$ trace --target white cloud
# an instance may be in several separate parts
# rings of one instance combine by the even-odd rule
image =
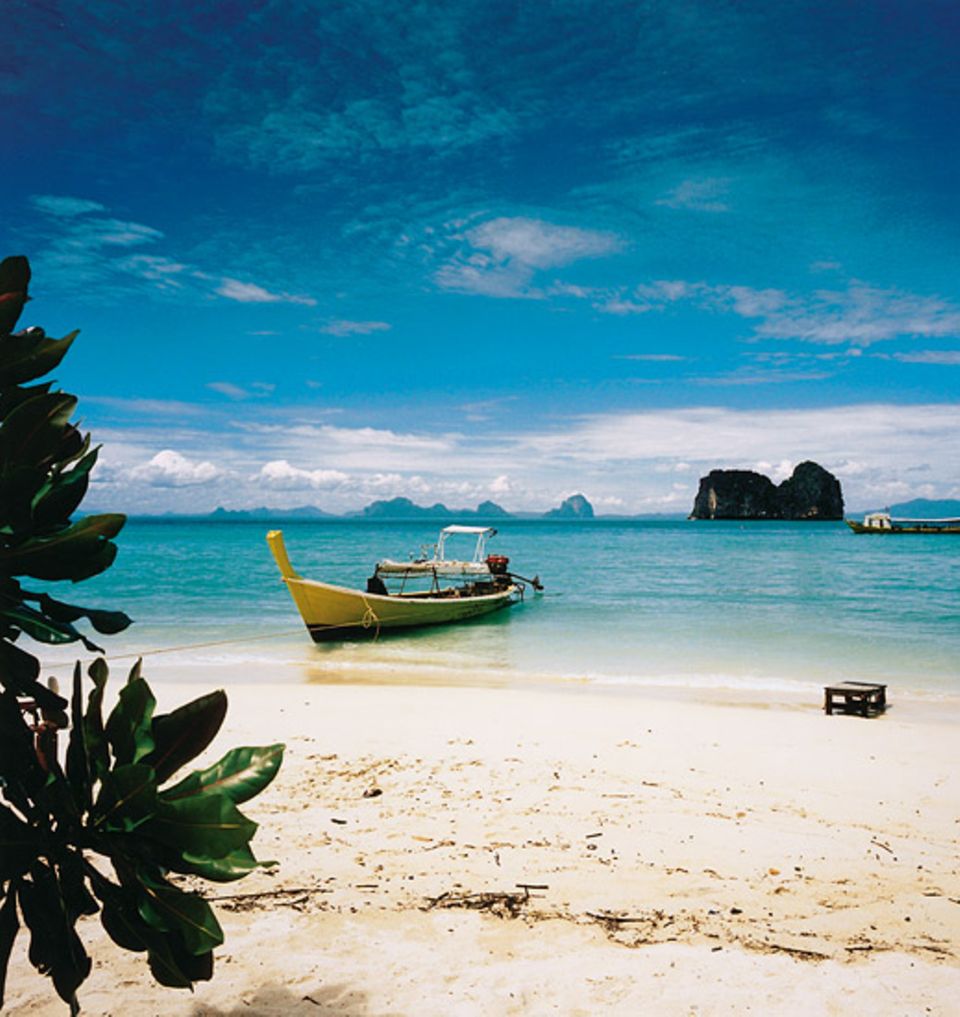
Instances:
[[[334,320],[321,327],[320,332],[337,336],[363,335],[390,330],[392,326],[386,322],[378,321],[366,321]]]
[[[486,222],[468,231],[466,237],[474,248],[490,252],[495,261],[503,263],[513,261],[538,269],[563,266],[582,259],[613,253],[622,247],[622,242],[613,234],[573,227],[559,226],[537,219],[500,217]]]
[[[557,225],[541,220],[522,217],[498,217],[466,230],[460,237],[462,249],[436,273],[435,280],[441,288],[496,297],[543,297],[541,293],[530,288],[536,272],[565,266],[580,260],[612,254],[622,249],[623,241],[613,233]]]
[[[673,354],[662,354],[651,353],[647,354],[625,354],[619,355],[614,359],[645,362],[679,362],[688,359],[682,356]]]
[[[208,511],[220,504],[237,508],[265,504],[299,505],[303,491],[318,492],[317,504],[331,512],[353,511],[374,499],[405,495],[424,505],[439,500],[452,507],[471,506],[490,498],[512,511],[543,511],[558,504],[560,495],[579,489],[597,506],[611,505],[610,511],[688,511],[696,479],[714,468],[758,469],[780,478],[796,463],[811,458],[840,476],[850,509],[880,506],[928,490],[940,498],[955,490],[960,472],[960,404],[905,405],[880,403],[803,409],[734,409],[706,406],[522,420],[525,431],[485,430],[461,434],[407,433],[371,426],[337,426],[296,418],[292,409],[257,405],[257,417],[244,413],[247,403],[230,403],[229,418],[207,406],[217,427],[145,413],[132,428],[95,427],[96,438],[104,443],[104,470],[95,472],[95,487],[110,491],[110,505],[129,511]],[[230,482],[213,484],[217,471]],[[274,417],[266,424],[260,415],[269,411]]]
[[[168,449],[155,454],[149,461],[130,470],[130,477],[135,481],[158,487],[187,487],[207,484],[222,477],[225,473],[210,461],[191,461],[176,451]]]
[[[106,210],[104,206],[98,202],[81,198],[66,196],[44,195],[33,195],[30,200],[36,208],[51,215],[68,218],[93,212],[102,212]]]
[[[960,365],[960,350],[923,350],[910,353],[892,353],[894,359],[906,363],[929,364],[943,366],[951,366]]]
[[[797,339],[826,344],[849,343],[856,346],[864,346],[902,336],[929,338],[960,334],[960,308],[938,297],[917,295],[891,289],[884,290],[855,282],[845,291],[820,291],[808,299],[795,299],[776,308],[736,311],[750,317],[763,317],[756,334],[764,337]]]
[[[282,490],[332,490],[350,481],[349,475],[341,471],[320,469],[308,470],[296,467],[286,460],[275,460],[265,464],[252,478],[255,485]]]
[[[640,284],[626,293],[614,294],[596,305],[601,312],[620,315],[662,310],[672,303],[687,301],[705,311],[732,313],[740,317],[756,320],[755,336],[768,339],[792,339],[826,345],[847,345],[853,350],[898,337],[937,338],[960,335],[960,307],[940,297],[914,294],[894,289],[883,289],[859,282],[851,282],[845,290],[820,290],[808,295],[798,295],[771,288],[759,289],[747,286],[673,280]]]
[[[225,381],[216,381],[207,383],[206,387],[211,390],[219,393],[235,400],[241,400],[249,397],[251,393],[247,390],[233,383]]]
[[[729,210],[729,206],[723,199],[727,192],[729,181],[724,178],[707,178],[705,179],[689,179],[682,182],[665,197],[657,201],[656,204],[676,209],[711,212],[725,212]]]
[[[203,415],[208,409],[202,405],[173,400],[166,400],[105,396],[85,396],[83,402],[137,415],[150,416],[169,416],[182,417]]]
[[[313,297],[271,292],[254,283],[247,283],[231,278],[225,277],[215,291],[219,295],[228,299],[243,303],[287,303],[308,306],[315,306],[317,302]]]

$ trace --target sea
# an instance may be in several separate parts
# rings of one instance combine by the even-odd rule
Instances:
[[[278,523],[133,518],[118,536],[118,559],[107,572],[75,586],[62,584],[52,592],[71,603],[127,611],[135,623],[118,636],[94,636],[116,669],[142,656],[145,675],[154,680],[237,682],[411,682],[510,685],[549,682],[671,690],[734,689],[805,694],[836,680],[878,681],[919,696],[960,697],[960,538],[949,536],[857,536],[841,523],[734,522],[673,520],[501,521],[487,551],[509,555],[511,571],[542,579],[543,594],[528,589],[521,605],[465,624],[384,636],[374,640],[316,645],[309,639],[265,543],[270,526],[282,527],[293,564],[303,576],[361,588],[377,559],[414,557],[436,540],[442,522],[300,521]],[[92,658],[79,644],[33,648],[50,674],[66,675],[72,660]]]

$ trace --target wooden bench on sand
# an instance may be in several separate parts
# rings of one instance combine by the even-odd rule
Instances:
[[[847,681],[826,686],[824,690],[825,695],[824,710],[829,716],[839,709],[843,713],[855,713],[864,717],[878,715],[886,710],[886,685],[882,684],[863,682]]]

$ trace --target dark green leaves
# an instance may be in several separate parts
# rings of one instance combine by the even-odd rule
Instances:
[[[155,813],[146,830],[152,839],[195,857],[221,858],[247,845],[257,829],[256,824],[243,816],[231,800],[222,794],[204,794],[174,802],[158,801]]]
[[[27,871],[39,852],[42,842],[37,830],[21,820],[12,810],[0,803],[0,885],[9,880],[17,880]]]
[[[282,761],[284,745],[276,744],[263,747],[245,747],[232,750],[214,765],[202,771],[195,771],[174,786],[161,792],[161,796],[166,802],[212,791],[224,793],[235,803],[240,804],[252,798],[271,782]]]
[[[85,517],[53,536],[35,539],[16,547],[0,548],[0,572],[12,575],[27,575],[42,579],[53,580],[69,579],[75,582],[103,572],[113,561],[116,555],[116,546],[111,542],[125,523],[125,515],[106,514]]]
[[[37,862],[31,870],[30,878],[19,883],[19,902],[25,921],[31,932],[29,960],[43,974],[50,974],[60,997],[70,1004],[72,1014],[80,1011],[76,999],[76,990],[90,972],[91,962],[66,912],[63,895],[55,874],[45,863]]]
[[[0,908],[0,1009],[3,1008],[6,972],[12,947],[19,929],[19,922],[16,907],[16,894],[10,889]]]
[[[5,257],[0,264],[0,337],[4,337],[13,330],[23,306],[28,299],[28,288],[31,275],[28,259],[22,255]]]
[[[74,673],[65,768],[58,752],[58,733],[67,726],[66,701],[41,683],[39,661],[22,646],[79,642],[96,651],[85,627],[108,636],[131,624],[125,613],[77,606],[21,586],[21,577],[76,582],[98,574],[111,565],[125,516],[107,513],[73,520],[87,490],[98,452],[73,421],[78,399],[41,377],[59,365],[77,333],[55,341],[36,328],[10,335],[26,299],[31,270],[25,257],[0,261],[0,1007],[11,950],[22,920],[30,934],[29,959],[77,1014],[76,991],[92,967],[75,928],[80,917],[100,911],[105,931],[122,948],[146,952],[151,972],[162,985],[185,987],[213,975],[213,951],[224,937],[210,906],[199,894],[186,892],[166,879],[171,871],[221,881],[240,878],[259,865],[249,845],[257,827],[237,807],[268,784],[280,763],[283,746],[237,749],[163,793],[159,789],[208,747],[224,720],[227,698],[221,690],[157,717],[153,693],[135,665],[105,723],[102,715],[108,668],[102,659],[90,665],[88,684],[78,663]],[[106,859],[116,875],[116,883],[96,869],[95,859]]]
[[[75,330],[61,340],[48,340],[41,330],[37,329],[18,334],[6,336],[3,341],[5,347],[3,356],[0,362],[0,385],[18,385],[45,375],[56,367],[66,354],[79,332]]]
[[[158,783],[163,783],[175,772],[202,752],[211,742],[221,727],[227,708],[227,698],[222,689],[194,700],[168,714],[157,716],[153,722],[152,733],[155,744],[154,751],[145,759],[156,769]]]
[[[120,693],[118,700],[106,723],[106,734],[116,761],[121,764],[137,762],[152,753],[155,744],[152,729],[152,718],[155,702],[152,692],[144,679],[131,677]]]
[[[170,871],[222,882],[240,879],[260,865],[249,845],[258,827],[237,808],[269,784],[282,761],[283,746],[245,747],[228,751],[216,764],[193,772],[162,793],[158,786],[184,763],[205,749],[223,722],[227,696],[219,690],[166,714],[154,716],[155,697],[135,664],[105,724],[101,713],[108,668],[100,659],[88,671],[93,685],[84,708],[82,670],[75,668],[70,716],[72,728],[67,751],[66,775],[58,769],[33,781],[37,815],[51,823],[42,835],[13,810],[0,806],[0,885],[14,886],[32,933],[31,960],[52,975],[63,998],[74,992],[90,963],[73,931],[78,916],[101,910],[103,926],[117,945],[146,953],[152,974],[165,986],[187,987],[213,974],[213,949],[223,941],[222,931],[208,903],[199,894],[186,892],[165,878]],[[120,882],[104,877],[83,854],[85,849],[110,858]],[[0,912],[0,949],[4,933],[15,935],[15,911]],[[25,776],[37,775],[36,760],[26,765]],[[22,741],[18,758],[33,760]],[[4,713],[0,701],[0,736]]]
[[[154,817],[157,805],[155,772],[150,767],[142,764],[119,765],[102,777],[101,790],[92,810],[93,823],[95,828],[108,832],[130,832]]]

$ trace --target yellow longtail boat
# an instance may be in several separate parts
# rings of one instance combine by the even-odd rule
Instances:
[[[510,606],[522,599],[528,582],[535,590],[543,589],[537,577],[529,581],[508,571],[509,558],[498,555],[484,555],[486,539],[497,532],[491,527],[448,526],[442,530],[432,556],[406,562],[385,560],[378,563],[364,590],[351,589],[301,577],[291,565],[281,530],[269,531],[266,539],[284,581],[312,638],[317,642],[376,637],[383,631],[466,621]],[[452,534],[472,534],[478,539],[472,560],[445,559],[445,541]],[[387,588],[387,581],[400,586],[394,593]]]

